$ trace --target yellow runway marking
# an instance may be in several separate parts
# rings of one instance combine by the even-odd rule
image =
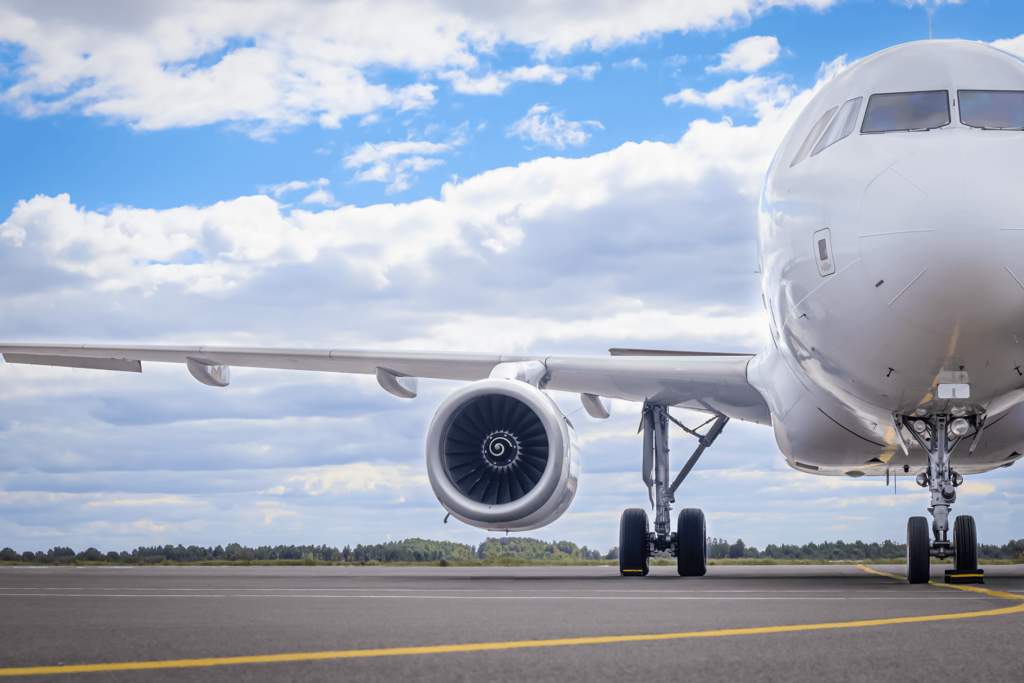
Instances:
[[[798,632],[931,622],[1024,613],[1024,596],[965,585],[955,585],[931,582],[932,585],[979,593],[1021,602],[1015,606],[975,612],[828,623],[742,628],[659,634],[604,636],[412,647],[333,651],[174,660],[12,668],[0,669],[0,676],[100,672],[184,668],[279,662],[290,662],[488,651],[598,644],[657,641]],[[873,574],[904,581],[905,577],[881,572],[858,564],[860,569]]]

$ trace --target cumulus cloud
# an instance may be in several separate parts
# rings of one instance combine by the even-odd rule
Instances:
[[[677,93],[665,96],[663,100],[666,105],[675,104],[701,106],[716,110],[741,107],[753,109],[761,117],[766,116],[769,111],[791,100],[794,91],[792,87],[782,83],[782,77],[773,77],[749,76],[741,81],[731,79],[721,86],[709,92],[702,92],[689,88],[684,89]]]
[[[776,60],[780,51],[780,46],[776,37],[772,36],[751,36],[735,43],[725,52],[720,55],[721,59],[720,64],[706,67],[707,73],[732,72],[739,72],[753,73],[770,64]]]
[[[684,313],[649,309],[640,301],[619,300],[595,310],[592,315],[582,319],[558,319],[472,314],[457,314],[444,322],[428,327],[426,336],[405,341],[417,348],[453,348],[464,345],[470,348],[498,347],[514,351],[523,351],[536,347],[539,341],[555,343],[596,338],[606,334],[608,330],[629,330],[628,337],[639,342],[668,343],[684,335],[703,342],[732,344],[737,347],[756,346],[764,337],[764,317],[759,311],[740,311],[730,306],[701,307]]]
[[[338,204],[332,192],[321,186],[313,192],[309,194],[302,199],[302,204],[319,204],[325,206],[335,206]]]
[[[989,43],[992,46],[1018,56],[1024,57],[1024,34],[1013,38],[996,40]]]
[[[547,64],[542,64],[529,67],[521,67],[508,71],[490,72],[480,77],[472,77],[464,71],[451,71],[441,74],[441,78],[450,82],[456,93],[477,95],[501,95],[513,83],[519,82],[560,84],[570,77],[576,77],[586,80],[592,80],[600,68],[599,64],[577,67],[554,67]]]
[[[613,64],[613,68],[626,69],[646,69],[647,65],[638,57],[632,57],[634,58]]]
[[[302,468],[295,474],[286,478],[282,487],[282,494],[294,489],[300,490],[303,494],[312,496],[345,494],[354,491],[372,491],[379,488],[399,489],[429,486],[428,478],[421,470],[407,466],[382,465],[363,462],[339,466],[328,466],[316,468]]]
[[[952,5],[961,4],[966,0],[897,0],[902,4],[908,7],[925,6],[933,8],[945,4]]]
[[[560,150],[569,145],[579,147],[586,143],[591,134],[586,131],[587,127],[603,129],[599,121],[566,121],[561,112],[553,112],[547,105],[537,104],[530,108],[525,116],[515,122],[508,128],[507,137],[516,136],[524,140],[529,140],[539,145],[546,145]]]
[[[142,131],[231,121],[257,138],[314,121],[327,128],[337,128],[347,116],[365,117],[386,108],[405,112],[434,105],[436,85],[426,81],[395,88],[368,77],[369,70],[385,66],[426,76],[441,74],[460,92],[494,94],[518,79],[560,82],[573,72],[543,64],[474,78],[467,75],[480,67],[478,56],[506,43],[527,46],[538,60],[588,47],[599,50],[676,31],[707,30],[750,20],[775,6],[826,8],[834,0],[738,0],[726,3],[653,1],[645,3],[609,1],[598,11],[568,0],[542,4],[514,3],[500,6],[444,0],[425,3],[406,0],[372,3],[356,0],[327,3],[309,0],[283,4],[271,0],[203,2],[196,0],[175,0],[164,2],[137,2],[116,12],[100,13],[83,4],[67,3],[56,13],[48,5],[6,3],[0,7],[0,40],[20,47],[10,73],[14,81],[0,97],[25,117],[73,111],[126,123]]]
[[[297,209],[288,210],[269,196],[242,197],[208,206],[157,210],[117,207],[105,214],[75,206],[70,195],[42,196],[20,201],[0,228],[0,235],[13,247],[38,254],[49,266],[86,278],[97,291],[153,290],[174,285],[188,292],[217,295],[229,292],[265,272],[289,264],[311,264],[320,261],[345,265],[376,287],[387,286],[391,269],[424,267],[442,252],[464,258],[503,253],[521,244],[530,227],[569,210],[578,214],[644,193],[668,191],[679,196],[681,187],[693,187],[709,174],[725,174],[745,196],[756,198],[764,170],[787,124],[809,95],[790,98],[791,89],[750,78],[746,86],[732,91],[729,84],[711,93],[687,95],[683,101],[719,107],[754,103],[761,122],[752,128],[697,120],[677,143],[631,143],[585,159],[540,159],[512,168],[496,169],[442,188],[440,199],[365,207],[346,206],[314,213]],[[358,170],[357,179],[402,184],[404,174],[438,160],[426,157],[452,150],[459,138],[448,142],[402,141],[362,145],[346,158],[345,165]],[[556,147],[586,142],[585,122],[569,122],[543,105],[537,105],[509,133]]]
[[[411,184],[414,173],[422,172],[444,163],[442,159],[428,158],[451,151],[466,143],[465,130],[469,127],[464,125],[457,129],[449,140],[443,143],[410,140],[375,143],[364,143],[344,159],[344,168],[358,169],[354,179],[358,181],[371,181],[387,183],[387,190],[389,194],[406,190]]]
[[[293,191],[302,189],[306,189],[315,185],[329,185],[329,180],[325,178],[320,178],[319,180],[313,181],[300,181],[296,180],[278,184],[260,186],[258,189],[261,194],[271,194],[276,198],[280,198],[282,194]]]

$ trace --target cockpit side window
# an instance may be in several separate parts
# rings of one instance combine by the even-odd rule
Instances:
[[[795,166],[806,158],[812,147],[838,108],[838,106],[830,109],[818,120],[811,130],[792,161],[790,167]]]
[[[972,127],[988,129],[1003,129],[1024,130],[1024,92],[1014,91],[997,91],[959,90],[958,94],[960,105],[960,119],[963,124]]]
[[[863,98],[859,97],[845,102],[819,142],[815,147],[810,156],[816,155],[828,147],[851,134],[854,130]]]
[[[900,131],[926,130],[945,126],[951,122],[947,90],[919,92],[875,94],[870,97],[861,129],[861,133],[878,133]]]

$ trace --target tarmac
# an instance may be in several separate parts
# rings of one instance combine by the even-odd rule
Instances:
[[[941,586],[943,565],[933,565],[933,585],[907,585],[902,565],[712,566],[705,577],[681,579],[672,567],[654,567],[647,578],[621,578],[614,566],[491,568],[435,567],[0,567],[0,676],[17,675],[33,680],[134,681],[191,680],[320,681],[626,681],[647,679],[717,681],[1021,681],[1024,628],[1024,566],[985,566],[985,586]]]

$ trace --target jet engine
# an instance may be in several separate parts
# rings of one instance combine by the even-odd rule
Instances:
[[[500,531],[522,531],[542,527],[558,519],[568,508],[575,495],[580,468],[578,441],[571,423],[546,393],[523,381],[491,378],[474,382],[454,392],[439,408],[428,431],[426,455],[427,472],[433,491],[444,508],[460,521],[479,528]]]

